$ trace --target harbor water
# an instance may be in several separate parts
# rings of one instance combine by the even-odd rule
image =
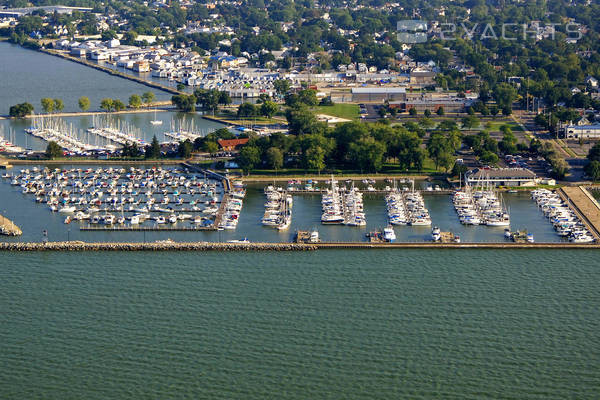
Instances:
[[[0,368],[1,374],[0,399],[126,398],[131,399],[341,399],[490,399],[595,399],[600,386],[599,311],[600,276],[596,251],[516,250],[429,250],[326,251],[291,253],[4,253],[0,259]]]
[[[296,230],[318,230],[323,241],[336,242],[361,242],[367,240],[366,233],[387,226],[386,206],[383,194],[364,193],[364,204],[367,226],[321,225],[321,194],[297,194],[293,195],[292,220],[290,227],[283,231],[263,226],[261,222],[267,200],[263,190],[267,183],[252,183],[248,185],[237,229],[221,231],[136,231],[80,231],[79,227],[88,223],[75,221],[64,225],[65,214],[51,212],[47,204],[35,202],[35,195],[22,193],[21,186],[11,186],[10,179],[5,178],[0,180],[0,214],[4,215],[22,228],[24,235],[4,240],[17,241],[43,241],[42,231],[46,231],[50,241],[79,240],[96,242],[117,241],[127,241],[138,242],[171,239],[177,241],[221,241],[247,239],[251,241],[272,242],[292,242]],[[462,242],[505,242],[504,227],[474,226],[465,226],[460,223],[449,195],[423,191],[425,203],[430,212],[433,226],[460,236]],[[534,235],[536,242],[557,242],[561,239],[530,197],[528,192],[520,193],[504,193],[503,197],[511,217],[511,230],[526,230]],[[395,230],[398,242],[422,242],[431,240],[431,226],[395,226]],[[429,183],[416,181],[416,189],[424,189]],[[15,167],[8,173],[16,176],[23,167]],[[381,180],[375,185],[382,189],[386,184]],[[359,181],[355,181],[358,186],[366,186]],[[325,187],[325,178],[319,185]],[[61,166],[67,170],[73,166]],[[188,222],[177,222],[187,226]]]

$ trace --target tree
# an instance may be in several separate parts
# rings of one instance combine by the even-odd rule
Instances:
[[[490,165],[494,165],[498,163],[499,160],[498,155],[490,151],[484,151],[480,157],[479,158],[479,159],[482,163]]]
[[[584,169],[586,173],[593,181],[597,181],[600,180],[600,161],[594,160],[587,164]]]
[[[85,96],[83,96],[79,98],[78,103],[80,109],[84,112],[88,110],[91,104],[89,98]]]
[[[9,116],[12,117],[18,118],[22,118],[32,113],[34,109],[33,105],[29,103],[25,102],[26,103],[21,103],[10,107],[9,112]]]
[[[436,113],[437,115],[442,116],[445,114],[444,108],[441,106],[437,109]]]
[[[178,156],[184,159],[187,159],[191,157],[192,149],[193,151],[193,146],[192,142],[188,139],[184,140],[186,141],[180,142],[180,143],[178,147]]]
[[[291,86],[290,81],[285,79],[278,79],[280,80],[276,80],[272,83],[278,95],[281,97],[285,96],[289,91]]]
[[[219,147],[217,143],[213,141],[206,141],[204,147],[203,145],[203,150],[211,154],[214,154],[218,152],[219,151]]]
[[[114,99],[113,101],[112,108],[116,111],[120,111],[125,109],[126,107],[124,103],[119,99]]]
[[[63,100],[59,99],[55,99],[53,100],[54,104],[54,108],[57,112],[61,112],[64,108],[64,104]]]
[[[260,111],[262,115],[268,118],[270,118],[278,111],[279,107],[275,102],[270,101],[266,101],[260,106]]]
[[[50,159],[54,159],[63,156],[63,149],[54,141],[49,141],[46,150],[46,157]]]
[[[451,172],[451,176],[456,177],[458,177],[465,174],[468,170],[468,169],[465,165],[461,163],[455,162]]]
[[[468,116],[463,118],[462,120],[462,124],[463,128],[470,129],[477,128],[480,124],[480,120],[474,115],[470,115]]]
[[[289,133],[295,135],[311,134],[321,132],[324,130],[323,124],[318,122],[316,117],[310,110],[305,107],[301,107],[299,108],[294,108],[286,110],[286,118],[288,122]]]
[[[177,91],[182,92],[185,90],[185,85],[182,83],[178,83],[176,87],[177,89]]]
[[[106,112],[110,112],[113,108],[113,99],[109,98],[105,98],[101,100],[100,108],[106,111]]]
[[[283,165],[283,154],[281,150],[276,147],[272,147],[267,150],[266,155],[267,163],[269,167],[276,170],[280,169]]]
[[[588,160],[593,161],[600,161],[600,142],[596,144],[589,150],[587,157]]]
[[[257,115],[257,108],[254,104],[245,102],[241,104],[238,108],[237,114],[238,118],[253,117]]]
[[[129,99],[128,103],[131,108],[138,108],[140,107],[142,103],[142,99],[139,95],[135,94],[134,94],[130,96]]]
[[[260,150],[257,146],[251,145],[247,145],[241,149],[237,159],[238,164],[242,169],[246,173],[254,169],[260,162]]]
[[[174,105],[180,110],[184,112],[195,112],[195,107],[197,99],[194,95],[173,95],[171,100]]]
[[[418,115],[417,114],[417,112],[416,108],[412,107],[409,110],[409,115],[414,116]]]
[[[496,101],[497,106],[504,111],[506,109],[512,109],[512,103],[516,100],[517,96],[517,92],[514,86],[510,84],[506,83],[498,83],[494,88],[493,92],[493,96]]]
[[[55,104],[53,99],[49,98],[42,98],[41,101],[42,109],[47,113],[52,113],[54,110]]]
[[[312,107],[317,105],[318,103],[318,99],[316,95],[316,90],[312,89],[305,89],[298,92],[298,100],[299,102],[307,105]]]
[[[349,158],[362,170],[373,171],[377,172],[383,167],[384,155],[386,151],[386,146],[372,137],[366,137],[360,139],[357,141],[350,144],[350,151]]]
[[[148,105],[154,101],[155,100],[155,96],[153,92],[149,91],[142,94],[142,99],[145,104]]]
[[[427,108],[424,112],[424,116],[428,118],[431,116],[431,111],[428,109]]]
[[[155,159],[160,158],[161,154],[161,150],[160,145],[155,135],[154,135],[151,143],[149,147],[146,149],[145,158],[150,159]]]
[[[425,116],[419,120],[419,125],[424,129],[429,129],[433,128],[435,124],[433,120],[432,120],[426,116]]]

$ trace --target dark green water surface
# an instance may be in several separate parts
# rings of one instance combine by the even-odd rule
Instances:
[[[597,251],[543,251],[435,250],[327,251],[301,253],[0,253],[0,399],[488,399],[594,399],[600,387],[600,310],[600,265]]]

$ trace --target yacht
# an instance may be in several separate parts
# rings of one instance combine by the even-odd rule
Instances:
[[[383,233],[384,240],[388,242],[394,242],[396,239],[395,231],[391,225],[388,225],[388,226],[384,228]]]

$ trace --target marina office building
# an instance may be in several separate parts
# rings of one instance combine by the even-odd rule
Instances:
[[[475,169],[466,173],[466,182],[472,186],[488,185],[499,186],[535,186],[537,182],[536,175],[533,171],[525,168],[495,168],[491,169]]]

